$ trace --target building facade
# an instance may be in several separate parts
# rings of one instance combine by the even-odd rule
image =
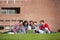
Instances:
[[[60,1],[58,0],[2,0],[4,1],[0,0],[0,25],[3,26],[1,25],[6,26],[10,26],[14,24],[15,22],[19,22],[17,21],[21,19],[24,20],[29,20],[27,21],[31,20],[38,21],[38,22],[42,19],[43,19],[49,24],[52,31],[57,32],[58,30],[59,28],[60,30]]]

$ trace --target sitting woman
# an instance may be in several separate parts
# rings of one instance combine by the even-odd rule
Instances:
[[[24,34],[25,32],[25,30],[23,26],[23,20],[19,20],[19,23],[15,24],[13,27],[13,31],[15,34],[23,32]]]
[[[25,31],[27,34],[28,25],[28,21],[26,19],[23,23],[24,29],[25,27]]]
[[[41,25],[39,27],[40,30],[38,31],[41,33],[46,33],[46,32],[50,33],[50,28],[48,24],[43,21],[45,20],[41,20],[40,23]]]

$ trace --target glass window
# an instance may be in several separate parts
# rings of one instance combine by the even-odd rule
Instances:
[[[19,14],[20,12],[20,7],[13,7],[15,8],[11,7],[4,7],[0,9],[2,10],[1,13],[4,14]]]
[[[8,10],[9,15],[10,14],[14,14],[15,12],[15,10]]]
[[[6,14],[7,12],[8,11],[4,9],[2,10],[1,11],[2,14]]]

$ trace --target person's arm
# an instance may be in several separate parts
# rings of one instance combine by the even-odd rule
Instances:
[[[25,30],[24,26],[23,28],[22,26],[22,32],[25,33],[26,33]]]
[[[45,28],[46,26],[50,32],[50,28],[48,24],[45,24]]]
[[[14,33],[17,33],[16,24],[15,26],[14,24],[12,29]]]
[[[44,28],[40,25],[39,28],[41,30]]]

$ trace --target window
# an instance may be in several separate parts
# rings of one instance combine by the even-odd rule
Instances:
[[[1,13],[4,14],[19,14],[20,12],[20,7],[2,7],[1,10],[2,10]]]
[[[5,10],[1,10],[2,15],[3,14],[6,14],[7,12],[7,10],[3,9]]]
[[[11,14],[13,13],[14,15],[15,11],[16,10],[8,10],[8,13]]]

